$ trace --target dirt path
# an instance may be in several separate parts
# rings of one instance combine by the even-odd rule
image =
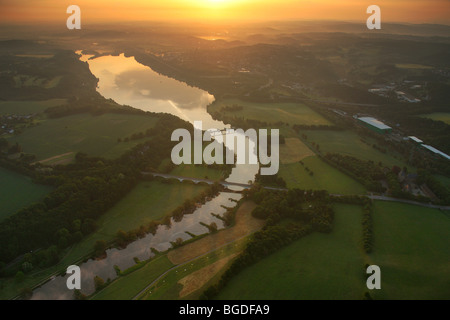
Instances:
[[[31,164],[41,163],[45,163],[48,162],[61,158],[63,158],[70,155],[74,154],[74,152],[69,152],[64,154],[63,154],[48,158],[43,160],[37,161]],[[62,161],[66,160],[68,159],[64,159]],[[57,164],[59,163],[54,163]]]
[[[223,230],[205,237],[199,240],[176,249],[169,252],[168,257],[171,262],[176,265],[181,264],[192,259],[222,246],[227,243],[231,242],[238,239],[255,232],[263,227],[264,221],[253,218],[251,214],[252,210],[257,206],[253,201],[247,201],[242,204],[236,213],[236,222],[233,227]]]

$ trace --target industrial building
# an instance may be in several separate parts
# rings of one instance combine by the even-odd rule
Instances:
[[[409,139],[415,143],[420,145],[423,144],[423,141],[420,139],[414,136],[409,136]]]
[[[366,127],[378,133],[383,134],[389,133],[392,132],[392,128],[386,125],[382,122],[374,118],[370,117],[360,117],[362,118],[357,118],[360,123],[361,124]]]
[[[423,147],[428,150],[435,154],[439,155],[447,159],[448,160],[450,160],[450,156],[437,149],[433,147],[428,145],[422,144],[422,148]]]

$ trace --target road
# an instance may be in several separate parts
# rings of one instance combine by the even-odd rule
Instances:
[[[226,187],[238,186],[247,189],[251,188],[253,186],[250,184],[246,184],[238,183],[223,181],[216,181],[207,179],[193,178],[178,176],[174,175],[157,173],[151,172],[143,172],[142,175],[152,175],[157,177],[161,177],[167,179],[176,179],[180,181],[185,181],[183,180],[191,181],[195,183],[203,182],[211,185],[217,182]],[[429,203],[425,203],[409,200],[370,194],[372,195],[364,195],[372,200],[387,201],[409,204],[435,209],[446,210],[450,210],[450,206],[444,206],[436,205]],[[285,188],[263,187],[268,190],[283,191],[289,190]],[[333,196],[339,197],[344,195],[334,194],[330,194]]]

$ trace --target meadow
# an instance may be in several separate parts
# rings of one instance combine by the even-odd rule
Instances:
[[[364,264],[360,242],[362,230],[361,223],[362,215],[361,208],[357,206],[340,204],[335,206],[336,214],[334,228],[331,234],[314,233],[301,239],[247,268],[233,278],[220,293],[218,300],[235,299],[262,300],[270,299],[279,300],[288,299],[361,299],[364,293],[365,285],[363,268]]]
[[[332,125],[329,121],[307,106],[301,103],[260,103],[246,102],[235,99],[227,99],[225,100],[218,100],[208,107],[208,112],[219,112],[226,116],[234,116],[271,123],[282,122],[292,125],[298,124],[301,125]],[[233,105],[242,106],[242,110],[236,111],[229,111],[222,109],[225,107],[232,107]]]
[[[364,265],[378,265],[381,269],[381,290],[369,291],[373,299],[397,299],[401,300],[418,299],[447,299],[450,294],[449,284],[450,268],[448,257],[450,222],[449,218],[438,210],[404,204],[376,201],[374,205],[374,252],[368,255],[362,249],[362,212],[359,206],[339,204],[334,205],[336,215],[332,234],[323,234],[315,233],[299,240],[251,266],[233,278],[219,295],[218,299],[362,299],[367,291]]]
[[[36,184],[32,182],[30,178],[14,172],[1,168],[0,169],[0,221],[13,214],[25,207],[44,198],[52,189],[51,187]]]
[[[118,142],[119,138],[125,138],[153,127],[157,119],[149,116],[118,114],[105,114],[97,116],[93,116],[89,114],[80,114],[56,119],[45,119],[39,122],[36,126],[29,128],[19,135],[13,136],[8,139],[10,143],[18,142],[22,147],[24,152],[36,155],[37,160],[43,160],[71,152],[83,152],[93,156],[101,156],[107,158],[116,158],[140,142],[139,140],[124,142]]]
[[[0,115],[14,114],[19,115],[25,115],[42,113],[44,111],[48,108],[67,104],[66,103],[66,99],[50,99],[52,100],[38,101],[0,101]]]
[[[445,123],[450,125],[450,113],[432,113],[430,114],[420,116],[422,117],[432,119],[432,120],[445,122]]]
[[[377,163],[381,161],[383,164],[391,167],[396,165],[402,168],[405,165],[402,160],[396,158],[388,151],[387,153],[383,153],[372,147],[375,142],[368,138],[363,138],[367,143],[361,141],[362,138],[357,133],[350,131],[337,131],[315,130],[303,130],[299,133],[303,135],[304,133],[307,137],[307,142],[319,144],[321,153],[337,153],[352,156],[366,161],[371,160]]]
[[[285,180],[288,188],[297,188],[306,190],[310,189],[315,190],[326,190],[334,194],[341,194],[345,195],[358,194],[365,194],[366,190],[364,186],[338,170],[334,168],[316,156],[310,156],[303,159],[302,161],[304,165],[302,165],[298,162],[280,165],[279,176]],[[313,173],[312,177],[310,174],[311,170]],[[310,171],[306,171],[307,167]]]
[[[169,260],[166,255],[162,255],[149,262],[143,267],[133,272],[125,277],[118,277],[115,281],[99,292],[93,295],[91,299],[94,300],[108,300],[112,299],[117,300],[130,300],[148,285],[173,266],[173,265]]]
[[[315,155],[313,151],[309,148],[298,138],[285,138],[285,144],[280,145],[279,153],[280,159],[280,163],[285,164],[294,163],[302,160],[307,157]]]
[[[376,201],[374,207],[374,251],[370,256],[370,264],[374,263],[380,266],[382,274],[382,289],[374,291],[372,296],[376,299],[448,299],[450,295],[450,265],[449,256],[450,240],[448,236],[450,232],[450,218],[438,210],[425,208],[404,204]]]

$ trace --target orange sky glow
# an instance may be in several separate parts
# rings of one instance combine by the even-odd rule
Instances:
[[[22,22],[45,21],[54,22],[67,19],[66,9],[69,5],[76,4],[81,8],[83,23],[131,21],[192,20],[202,22],[208,22],[229,20],[248,21],[281,20],[330,20],[363,21],[367,20],[366,8],[373,3],[381,7],[382,21],[391,22],[430,23],[437,23],[450,24],[450,0],[372,0],[368,1],[360,0],[214,0],[99,0],[95,1],[87,0],[0,0],[0,22]]]

